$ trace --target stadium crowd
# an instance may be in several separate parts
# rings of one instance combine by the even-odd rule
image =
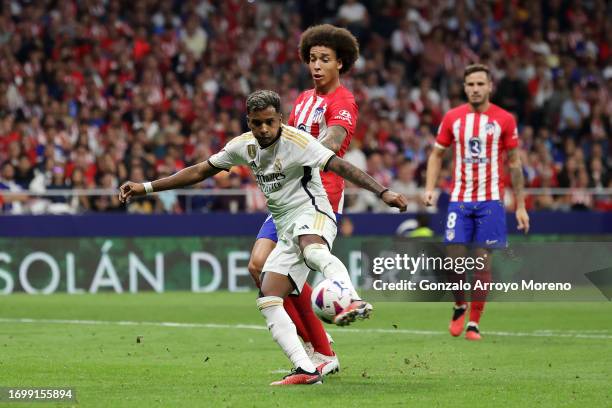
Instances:
[[[261,88],[277,90],[283,98],[285,118],[299,92],[311,87],[311,79],[296,50],[301,31],[312,24],[327,22],[348,27],[359,40],[362,54],[353,71],[341,80],[355,94],[360,114],[357,131],[346,157],[382,183],[413,198],[410,210],[421,210],[416,192],[424,182],[425,164],[442,116],[448,109],[464,102],[462,75],[464,66],[477,60],[490,66],[495,84],[492,101],[517,115],[527,187],[570,189],[570,194],[556,195],[545,192],[528,196],[528,209],[575,209],[612,210],[612,196],[583,192],[582,188],[612,188],[612,4],[603,0],[491,1],[432,0],[342,1],[316,0],[279,2],[254,0],[194,1],[133,0],[33,1],[5,0],[0,4],[0,189],[21,193],[0,198],[4,213],[106,211],[157,212],[265,210],[265,203],[247,168],[224,172],[197,188],[246,188],[247,196],[187,197],[167,192],[122,206],[114,195],[33,197],[32,193],[62,189],[114,189],[124,180],[142,181],[168,175],[216,152],[232,137],[246,131],[244,99],[250,91]],[[367,192],[347,196],[346,211],[382,210]],[[444,165],[440,186],[442,193],[450,187],[450,157]],[[511,189],[507,188],[506,205],[512,207]]]

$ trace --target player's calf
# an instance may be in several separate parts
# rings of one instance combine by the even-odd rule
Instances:
[[[257,299],[257,306],[266,320],[267,326],[273,338],[293,364],[296,369],[300,369],[307,373],[316,373],[315,367],[307,354],[298,337],[295,326],[287,314],[283,306],[283,298],[276,296],[265,296]]]
[[[344,283],[351,292],[351,297],[356,300],[360,300],[360,298],[351,282],[348,271],[342,262],[330,252],[328,247],[324,244],[318,243],[311,243],[303,248],[303,254],[306,264],[311,268],[315,270],[321,271],[326,278]]]

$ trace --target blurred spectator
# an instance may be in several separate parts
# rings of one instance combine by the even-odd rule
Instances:
[[[415,171],[414,166],[410,161],[406,161],[399,166],[397,178],[390,184],[390,189],[394,191],[405,195],[408,197],[409,203],[407,207],[407,212],[418,212],[421,206],[420,203],[421,201],[418,192],[418,188],[416,183],[414,180],[414,173]]]
[[[0,190],[6,190],[12,192],[20,192],[24,190],[16,183],[14,178],[15,174],[15,169],[10,162],[6,162],[1,166],[0,177]],[[1,202],[3,212],[14,214],[20,214],[24,212],[24,208],[23,204],[27,200],[27,196],[25,195],[15,195],[2,197]]]

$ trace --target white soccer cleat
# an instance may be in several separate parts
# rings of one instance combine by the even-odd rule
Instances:
[[[317,352],[315,352],[311,358],[312,363],[313,363],[322,376],[339,372],[340,369],[339,360],[336,354],[332,356],[327,356]]]

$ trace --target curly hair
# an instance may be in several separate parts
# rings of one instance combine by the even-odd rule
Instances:
[[[342,67],[340,70],[340,74],[347,72],[352,68],[359,55],[359,45],[357,39],[346,29],[327,24],[310,26],[301,36],[299,46],[299,50],[301,61],[307,64],[310,59],[310,51],[313,46],[322,46],[327,47],[335,51],[337,57],[342,63]]]

